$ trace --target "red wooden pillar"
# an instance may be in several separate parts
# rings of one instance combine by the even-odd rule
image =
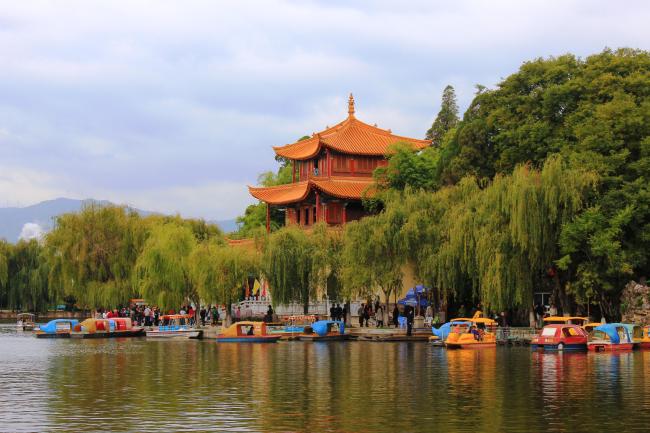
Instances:
[[[342,219],[344,225],[347,221],[347,213],[346,211],[347,203],[343,203],[342,210]]]
[[[315,221],[317,224],[320,220],[321,218],[320,211],[321,213],[321,209],[320,196],[318,191],[315,191],[316,209],[316,216]]]
[[[266,227],[267,233],[270,233],[270,205],[271,204],[267,203],[266,210]]]
[[[350,158],[350,169],[351,175],[354,175],[355,173],[355,162],[354,158]]]
[[[296,161],[294,160],[292,160],[292,183],[295,183],[296,181]]]
[[[331,166],[330,153],[329,148],[326,148],[326,174],[329,178],[331,175]]]

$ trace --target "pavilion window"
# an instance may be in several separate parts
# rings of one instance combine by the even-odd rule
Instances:
[[[317,158],[316,157],[313,161],[313,175],[315,176],[319,176],[319,159]]]

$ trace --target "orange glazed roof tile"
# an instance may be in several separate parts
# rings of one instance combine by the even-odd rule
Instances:
[[[334,197],[348,199],[361,199],[365,193],[367,195],[372,195],[373,189],[373,182],[369,181],[349,181],[345,180],[319,179],[312,179],[311,182],[316,188]]]
[[[333,197],[348,199],[361,199],[364,194],[372,195],[373,191],[373,181],[345,180],[326,178],[313,178],[307,181],[271,187],[249,187],[249,191],[253,196],[262,201],[274,205],[283,205],[303,201],[314,188]]]
[[[274,147],[276,154],[289,159],[300,160],[310,159],[318,154],[322,147],[330,148],[341,153],[370,156],[381,156],[387,153],[389,146],[397,142],[404,142],[409,143],[417,149],[422,149],[430,145],[431,141],[411,138],[392,134],[391,130],[385,130],[365,123],[357,119],[354,115],[354,101],[351,94],[349,105],[349,115],[347,119],[332,127],[315,134],[311,138],[283,146]]]
[[[309,181],[304,181],[295,183],[270,187],[249,187],[250,194],[261,201],[278,205],[292,203],[304,200],[307,196],[310,190]]]

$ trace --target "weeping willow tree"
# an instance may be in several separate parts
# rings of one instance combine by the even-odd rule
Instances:
[[[324,223],[319,223],[314,226],[309,238],[312,248],[312,276],[316,290],[316,297],[321,300],[324,296],[333,301],[342,299],[341,269],[342,265],[341,258],[341,253],[343,246],[343,236],[342,231],[328,229]]]
[[[0,238],[0,305],[6,305],[6,292],[5,292],[8,280],[8,260],[9,256],[10,246],[7,242]]]
[[[518,166],[510,176],[496,176],[492,182],[480,186],[472,177],[465,178],[455,186],[442,189],[433,194],[406,192],[397,199],[387,201],[387,207],[404,207],[409,217],[402,229],[411,261],[415,264],[417,275],[426,279],[444,293],[477,300],[493,311],[516,307],[531,307],[533,290],[542,274],[556,274],[554,264],[559,257],[558,242],[562,227],[583,209],[587,196],[597,181],[597,176],[593,173],[570,167],[560,156],[549,157],[541,170],[535,170],[526,165]],[[556,295],[567,313],[569,307],[557,276]],[[470,288],[470,293],[464,293],[463,288]]]
[[[289,226],[278,231],[269,236],[264,249],[264,272],[271,290],[273,306],[284,304],[298,302],[303,304],[304,313],[308,314],[310,298],[315,295],[315,286],[312,276],[313,260],[311,244],[305,232],[297,227]]]
[[[176,308],[189,301],[199,306],[199,296],[191,277],[190,268],[190,258],[197,244],[196,239],[190,228],[172,223],[166,223],[154,227],[145,243],[135,264],[134,277],[134,284],[138,289],[139,293],[149,302],[159,306],[164,309]]]
[[[390,296],[402,287],[403,269],[407,259],[404,240],[401,231],[407,219],[405,209],[401,206],[389,206],[381,213],[346,225],[345,232],[345,241],[342,253],[342,276],[343,284],[349,296],[371,297],[378,288],[382,291],[386,304],[383,315],[387,315]]]
[[[50,301],[48,290],[48,271],[47,262],[43,256],[43,247],[35,240],[26,241],[22,240],[12,247],[9,258],[8,275],[7,305],[13,309],[32,311],[45,311]]]
[[[114,307],[125,304],[135,293],[131,284],[133,267],[146,236],[146,231],[141,219],[135,212],[123,207],[89,204],[78,213],[69,213],[57,217],[54,229],[46,236],[45,251],[49,265],[49,285],[51,297],[58,299],[69,294],[75,298],[78,304],[86,308],[100,307]]]
[[[228,326],[231,322],[231,305],[238,297],[240,289],[248,277],[259,273],[259,258],[256,250],[243,247],[228,246],[214,242],[203,242],[194,249],[190,259],[190,272],[198,293],[204,301],[226,305],[226,317],[224,323]]]

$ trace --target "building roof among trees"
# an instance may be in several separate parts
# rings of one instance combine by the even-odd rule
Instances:
[[[258,199],[267,203],[275,205],[281,205],[303,201],[312,190],[317,190],[334,197],[345,199],[361,199],[364,194],[368,195],[372,195],[372,179],[365,179],[333,177],[329,178],[325,177],[321,177],[295,183],[269,187],[253,187],[249,186],[249,192]]]
[[[317,155],[323,147],[331,149],[341,153],[368,156],[382,156],[387,154],[390,145],[399,142],[411,143],[417,149],[422,149],[432,144],[430,140],[421,140],[392,134],[390,129],[386,130],[365,123],[357,119],[354,114],[354,99],[350,94],[348,117],[343,121],[318,133],[314,133],[312,137],[283,146],[273,147],[278,156],[294,160],[307,160]]]

